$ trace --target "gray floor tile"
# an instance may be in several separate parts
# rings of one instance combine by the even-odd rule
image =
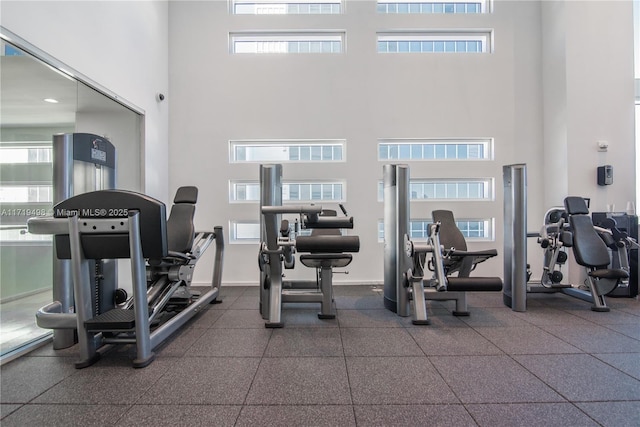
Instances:
[[[236,405],[243,404],[259,363],[259,358],[217,358],[195,357],[183,357],[178,361],[135,403],[140,404],[174,404],[178,398],[180,402],[187,402],[194,404]]]
[[[354,404],[416,404],[461,403],[456,397],[426,357],[346,357],[347,367]]]
[[[508,356],[449,356],[447,357],[430,357],[431,361],[449,386],[463,403],[508,403],[531,402],[553,402],[564,401],[562,397]]]
[[[221,309],[210,309],[203,311],[196,316],[192,319],[193,321],[189,323],[188,328],[194,328],[203,329],[211,328],[214,324],[226,311]]]
[[[402,327],[401,318],[394,313],[386,309],[372,310],[368,309],[362,310],[339,310],[336,311],[340,328],[365,327],[369,328],[374,327]]]
[[[615,325],[624,324],[637,326],[640,322],[640,316],[635,315],[616,310],[612,310],[608,312],[597,312],[590,310],[567,310],[567,312],[574,315],[594,323],[601,325]]]
[[[570,314],[569,312],[555,307],[543,306],[528,306],[525,312],[513,312],[513,314],[534,325],[584,325],[590,322],[581,317]]]
[[[504,307],[502,292],[468,292],[467,295],[467,301],[468,305],[472,308],[479,307]]]
[[[264,357],[340,357],[344,355],[343,351],[340,330],[337,328],[291,328],[288,323],[285,328],[274,330],[266,349]]]
[[[507,354],[547,354],[570,353],[582,353],[581,350],[548,333],[536,326],[521,326],[519,327],[493,328],[491,327],[475,327],[476,331],[490,341]]]
[[[229,309],[232,304],[240,297],[241,293],[237,293],[227,294],[223,291],[222,295],[217,298],[217,302],[208,306],[208,310],[225,310]]]
[[[1,367],[0,376],[1,403],[24,403],[28,402],[70,376],[77,373],[72,363],[76,359],[52,357],[24,357],[13,361]]]
[[[229,307],[229,309],[240,310],[259,310],[260,306],[260,299],[259,295],[245,295],[243,294],[236,299]]]
[[[317,314],[320,312],[320,306],[314,307],[306,303],[305,308],[296,308],[292,306],[295,304],[286,304],[281,313],[281,321],[285,324],[285,328],[338,328],[338,321],[337,317],[333,319],[319,319]]]
[[[249,406],[243,407],[235,427],[253,427],[257,426],[284,427],[298,426],[313,427],[356,426],[353,410],[351,405],[334,405],[326,406],[320,405],[306,406],[302,405],[292,406],[285,405],[267,406]]]
[[[217,328],[239,329],[246,328],[264,328],[265,321],[262,317],[259,310],[226,310],[217,320],[212,327]]]
[[[637,323],[633,324],[612,324],[606,325],[606,328],[611,329],[625,335],[640,341],[640,318]]]
[[[640,353],[611,353],[607,354],[592,354],[593,356],[637,379],[640,380]]]
[[[590,417],[570,403],[512,403],[508,404],[474,404],[466,405],[467,409],[480,426],[503,427],[514,427],[519,426],[528,427],[571,426],[580,427],[599,426]]]
[[[196,328],[187,328],[183,330],[175,333],[154,350],[158,357],[182,357],[192,345],[200,340],[206,329]]]
[[[636,400],[640,394],[640,381],[629,376],[606,364],[592,356],[585,354],[572,354],[570,355],[535,355],[515,356],[513,357],[528,370],[569,400],[574,401],[630,400]]]
[[[131,367],[131,363],[128,359],[120,358],[104,358],[93,365],[77,371],[35,399],[34,403],[96,404],[129,404],[134,403],[178,360],[170,358],[158,359],[143,369],[136,369]]]
[[[164,404],[162,405],[134,405],[119,421],[116,425],[129,426],[139,426],[144,427],[149,426],[160,427],[164,426],[168,427],[181,426],[233,426],[238,416],[241,406],[205,405],[171,404]],[[178,395],[176,400],[183,401]]]
[[[619,353],[636,352],[640,353],[640,341],[636,340],[605,327],[594,324],[586,325],[552,325],[548,326],[544,325],[540,327],[555,336],[578,348],[587,353]]]
[[[608,427],[636,427],[640,425],[640,400],[624,402],[594,402],[576,403],[577,406],[588,414],[603,426]]]
[[[397,328],[386,328],[379,327],[375,328],[341,328],[342,341],[344,348],[344,356],[423,356],[424,354],[412,337],[405,329]]]
[[[351,400],[344,359],[331,357],[323,358],[297,357],[299,358],[263,358],[261,362],[245,403],[250,405],[269,404],[350,404]]]
[[[466,317],[460,317],[461,320],[473,327],[477,326],[492,327],[524,326],[530,324],[525,320],[524,320],[516,314],[512,310],[505,306],[506,307],[490,307],[470,308],[470,316]]]
[[[501,350],[473,329],[467,327],[433,328],[429,325],[421,328],[409,328],[408,330],[425,354],[429,356],[444,355],[487,355],[504,354]]]
[[[0,419],[1,419],[7,416],[22,406],[21,404],[0,404]]]
[[[334,296],[336,307],[338,309],[347,310],[360,310],[381,309],[385,309],[382,295],[376,295],[358,296],[348,295],[346,296]]]
[[[33,426],[107,426],[114,425],[117,421],[128,409],[129,405],[80,404],[76,405],[25,405],[7,417],[2,420],[2,427],[14,426],[18,427]]]
[[[186,351],[186,355],[190,357],[204,356],[211,357],[262,357],[272,332],[271,330],[265,328],[257,329],[218,329],[214,328],[205,331],[198,341]]]
[[[462,405],[449,404],[447,405],[355,405],[354,408],[358,426],[439,426],[444,427],[449,426],[454,427],[475,426],[477,425]]]

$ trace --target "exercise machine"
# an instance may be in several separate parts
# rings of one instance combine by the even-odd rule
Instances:
[[[403,317],[412,316],[412,323],[417,325],[430,324],[425,300],[454,300],[456,305],[453,315],[460,316],[468,316],[467,292],[476,291],[502,291],[502,280],[498,277],[471,277],[470,274],[478,263],[483,262],[498,254],[495,250],[468,252],[464,237],[456,225],[452,212],[440,210],[433,211],[434,223],[429,225],[427,242],[412,241],[409,235],[410,212],[409,207],[409,166],[401,164],[385,164],[383,168],[384,206],[384,303],[385,307]]]
[[[76,368],[84,368],[96,362],[111,344],[136,344],[136,356],[132,364],[137,369],[149,365],[155,358],[153,350],[208,304],[216,301],[220,291],[224,245],[222,227],[214,227],[213,231],[195,232],[193,222],[197,192],[197,187],[181,187],[176,194],[168,220],[165,205],[160,201],[139,193],[121,190],[101,190],[76,195],[54,206],[54,217],[39,217],[28,219],[28,231],[35,234],[54,234],[56,257],[70,261],[73,290],[66,290],[74,295],[75,305],[70,311],[63,311],[59,302],[55,301],[37,313],[36,319],[39,326],[45,328],[74,330],[78,338],[80,360],[75,364]],[[197,261],[213,242],[216,248],[211,286],[202,293],[191,288],[192,275]],[[130,259],[133,294],[130,299],[122,289],[117,289],[117,276],[113,270],[104,269],[104,264],[119,259]]]
[[[352,253],[359,252],[359,236],[342,236],[340,229],[353,229],[353,217],[346,217],[346,212],[341,205],[345,217],[337,217],[334,210],[330,212],[317,205],[282,205],[282,164],[268,164],[260,166],[261,210],[261,241],[258,259],[260,271],[260,311],[267,328],[280,328],[284,326],[282,319],[282,304],[290,302],[303,303],[320,303],[321,307],[318,317],[322,319],[333,319],[336,315],[333,296],[333,280],[334,268],[344,268],[352,262]],[[299,260],[305,266],[316,270],[316,280],[283,280],[284,269],[293,269],[295,265],[295,252],[300,252]],[[293,225],[283,215],[298,215]],[[299,235],[309,231],[308,235]]]
[[[543,226],[540,233],[527,233],[526,164],[515,164],[503,166],[504,204],[505,286],[503,292],[503,303],[515,311],[526,311],[528,293],[540,293],[559,292],[593,303],[591,310],[603,312],[610,311],[606,304],[605,296],[624,283],[630,273],[616,268],[608,268],[611,261],[605,242],[592,223],[585,199],[578,197],[569,197],[565,198],[563,207],[553,207],[546,212]],[[544,251],[543,272],[540,282],[529,281],[526,244],[527,237],[536,237]],[[568,258],[569,247],[574,255],[576,262],[586,270],[585,289],[581,287],[562,283],[563,277],[561,268]]]
[[[601,230],[601,235],[606,236],[604,240],[611,251],[612,255],[612,268],[619,268],[629,272],[629,279],[622,281],[621,285],[612,291],[608,296],[615,297],[636,297],[638,294],[638,254],[640,246],[638,244],[638,216],[633,214],[604,212],[592,212],[592,220],[597,229]]]

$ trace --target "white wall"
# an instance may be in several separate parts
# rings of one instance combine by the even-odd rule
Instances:
[[[383,276],[382,266],[383,244],[377,241],[377,221],[383,218],[382,203],[377,201],[377,183],[382,177],[382,163],[377,160],[377,138],[448,137],[494,137],[496,145],[494,162],[411,162],[412,177],[495,177],[496,201],[485,202],[412,203],[412,218],[429,218],[432,209],[452,209],[459,218],[496,218],[496,242],[472,244],[475,249],[502,245],[502,164],[527,162],[534,172],[542,168],[541,90],[539,24],[539,3],[497,3],[494,14],[459,16],[445,15],[378,15],[374,1],[352,1],[346,3],[346,13],[336,16],[232,16],[225,2],[178,2],[170,4],[170,38],[172,104],[170,157],[178,164],[191,164],[190,168],[172,168],[170,182],[173,188],[193,181],[202,191],[198,217],[201,227],[208,223],[228,224],[229,219],[257,219],[258,205],[229,205],[227,193],[228,179],[258,179],[258,165],[229,165],[228,140],[233,139],[347,138],[347,162],[340,165],[284,165],[284,179],[334,177],[347,180],[347,207],[356,220],[354,231],[361,238],[361,252],[354,257],[349,276],[337,276],[335,281],[380,282]],[[376,31],[405,28],[493,28],[495,32],[495,52],[484,55],[382,55],[376,53]],[[237,56],[229,54],[228,34],[234,30],[293,29],[337,29],[346,31],[346,53],[341,55]],[[256,265],[257,245],[229,245],[225,258],[225,281],[255,282],[258,275]],[[536,218],[541,217],[539,203],[544,185],[535,178],[529,183]],[[479,269],[489,274],[502,274],[502,260],[496,258]]]
[[[168,3],[160,1],[4,1],[0,2],[0,24],[33,45],[126,100],[145,111],[144,136],[144,185],[146,193],[163,201],[168,201],[168,102],[157,103],[155,97],[157,92],[168,93]]]
[[[591,197],[596,211],[613,201],[620,207],[635,197],[633,123],[632,21],[631,2],[581,1],[562,3],[530,1],[496,1],[493,14],[468,16],[434,15],[377,15],[374,1],[348,1],[343,16],[231,16],[225,1],[135,2],[22,2],[5,0],[0,3],[0,24],[146,111],[145,183],[147,193],[164,201],[179,185],[194,184],[202,189],[196,221],[199,229],[222,225],[228,235],[228,220],[257,218],[258,206],[228,204],[228,179],[258,178],[258,165],[228,165],[228,140],[251,138],[347,138],[347,163],[334,165],[285,165],[285,180],[333,176],[347,180],[347,207],[354,216],[362,245],[346,278],[356,282],[382,281],[382,246],[376,239],[377,222],[383,215],[376,188],[383,167],[376,157],[377,137],[495,137],[496,160],[471,164],[458,162],[411,163],[413,177],[495,177],[496,201],[490,202],[412,203],[413,217],[428,217],[432,208],[452,209],[458,217],[493,217],[496,221],[496,242],[474,244],[472,248],[502,247],[502,164],[528,163],[529,225],[536,230],[546,208],[566,192]],[[487,55],[378,55],[375,51],[375,32],[392,28],[494,28],[495,52]],[[340,55],[293,55],[274,58],[229,55],[228,32],[261,29],[338,29],[347,31],[347,53]],[[224,282],[257,282],[256,245],[227,245]],[[595,185],[595,167],[606,162],[615,166],[615,184],[604,189]],[[196,272],[196,281],[209,281],[212,261],[206,258]],[[565,126],[567,136],[558,159],[553,161],[557,147],[551,138]],[[502,275],[502,262],[500,258],[483,265],[481,273]],[[611,146],[609,153],[596,153],[593,141],[606,138]],[[167,94],[165,103],[155,103],[156,92]],[[558,6],[564,11],[557,17],[549,12]],[[551,78],[566,95],[556,93]]]

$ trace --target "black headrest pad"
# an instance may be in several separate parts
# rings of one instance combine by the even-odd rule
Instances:
[[[564,202],[565,208],[568,214],[573,215],[578,214],[588,214],[589,212],[585,199],[581,197],[574,196],[570,196],[565,198]]]
[[[196,204],[198,195],[198,188],[194,186],[184,186],[179,188],[176,192],[174,199],[174,203],[177,204],[181,203]]]

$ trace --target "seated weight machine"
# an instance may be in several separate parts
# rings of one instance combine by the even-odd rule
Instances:
[[[278,164],[260,165],[261,211],[261,241],[258,259],[260,271],[260,311],[267,328],[279,328],[284,326],[282,319],[282,304],[287,302],[306,303],[320,303],[321,309],[317,316],[321,319],[333,319],[336,314],[333,297],[333,269],[345,267],[352,262],[352,252],[359,252],[359,236],[342,236],[339,229],[353,229],[353,218],[329,215],[319,205],[282,205],[282,165]],[[316,280],[284,280],[284,269],[293,269],[295,265],[295,251],[301,253],[299,259],[303,265],[316,270]],[[288,219],[282,217],[288,214],[299,215],[292,228]],[[302,230],[312,230],[310,235],[303,236],[297,235]]]
[[[412,241],[409,237],[409,169],[407,165],[386,164],[383,168],[384,204],[384,306],[404,318],[412,314],[412,324],[429,324],[425,300],[456,300],[456,307],[452,314],[459,316],[468,316],[466,293],[472,291],[502,291],[502,280],[498,277],[471,277],[470,273],[477,264],[498,254],[495,250],[468,252],[464,238],[457,227],[450,211],[433,211],[434,223],[429,225],[427,242]],[[444,235],[448,242],[458,241],[457,246],[443,246],[440,238]],[[426,277],[427,270],[432,272],[432,277]],[[451,276],[456,271],[458,276]],[[437,217],[443,222],[435,221]]]
[[[35,318],[40,327],[52,329],[76,329],[78,337],[80,360],[75,364],[76,368],[84,368],[98,361],[101,354],[98,350],[108,344],[136,344],[136,356],[132,366],[138,368],[145,367],[155,359],[154,349],[208,304],[214,302],[220,293],[224,241],[221,227],[214,227],[214,231],[194,232],[193,220],[197,193],[197,187],[183,187],[178,190],[168,221],[165,205],[159,201],[142,194],[120,190],[103,190],[80,194],[63,201],[54,207],[54,217],[30,218],[27,225],[29,232],[36,234],[53,234],[57,258],[70,261],[72,283],[53,284],[56,286],[73,286],[73,292],[66,292],[75,298],[75,313],[61,313],[61,302],[55,301],[39,310]],[[211,287],[203,294],[191,288],[192,274],[198,259],[213,241],[216,249]],[[129,300],[122,289],[116,289],[117,271],[113,262],[118,259],[130,259],[133,295]]]

